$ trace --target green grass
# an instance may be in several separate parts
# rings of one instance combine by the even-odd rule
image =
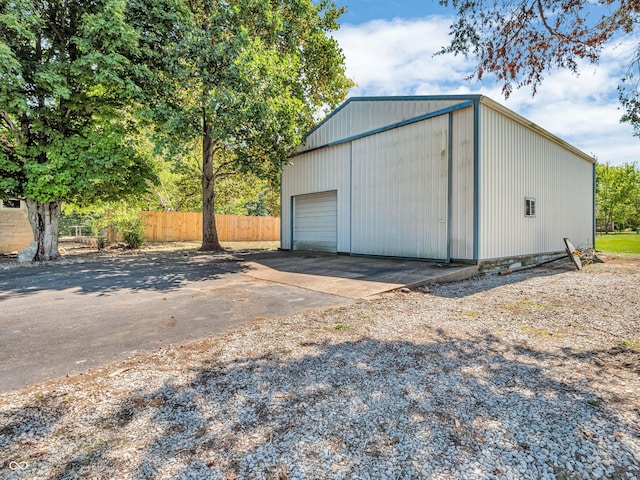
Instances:
[[[596,237],[596,249],[606,252],[619,253],[625,253],[640,254],[640,234],[632,233],[617,233],[615,234],[612,233],[608,234],[598,234]]]
[[[542,328],[538,328],[525,325],[520,327],[522,332],[528,335],[533,336],[547,337],[564,338],[569,334],[565,331],[559,330],[553,331]]]
[[[510,311],[518,314],[527,311],[534,311],[551,310],[556,308],[552,305],[544,303],[540,303],[528,300],[521,300],[523,301],[511,302],[506,303],[499,305],[503,308]]]
[[[628,340],[624,340],[620,342],[621,345],[627,348],[640,352],[640,342],[636,341]]]

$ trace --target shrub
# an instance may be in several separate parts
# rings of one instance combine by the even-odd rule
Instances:
[[[103,250],[107,245],[107,237],[103,234],[99,234],[97,237],[97,244],[98,250]]]
[[[114,231],[120,234],[127,248],[133,249],[137,249],[144,243],[145,237],[145,227],[141,219],[137,210],[122,209],[115,211],[111,211],[95,222],[93,226],[98,238],[99,246],[97,247],[101,248],[101,243],[106,246],[109,231]]]
[[[121,234],[124,242],[129,249],[137,249],[144,243],[145,237],[145,228],[143,223],[137,212],[124,212],[116,215],[113,223],[115,230]]]

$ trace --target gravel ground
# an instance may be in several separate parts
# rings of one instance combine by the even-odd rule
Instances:
[[[578,273],[565,263],[503,276],[491,275],[406,293],[394,292],[344,307],[310,311],[255,323],[248,328],[189,344],[164,348],[78,376],[57,380],[0,396],[0,477],[8,479],[280,479],[640,479],[640,269],[637,261],[595,264]]]

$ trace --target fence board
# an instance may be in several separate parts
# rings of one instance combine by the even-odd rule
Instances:
[[[195,212],[160,212],[148,211],[141,214],[146,228],[145,237],[148,242],[202,241],[202,214]],[[280,236],[280,219],[272,217],[256,217],[225,215],[215,215],[219,241],[278,241]]]

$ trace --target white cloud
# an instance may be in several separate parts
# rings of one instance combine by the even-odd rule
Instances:
[[[505,105],[589,154],[595,154],[601,162],[616,164],[640,161],[640,139],[633,137],[631,126],[618,123],[622,113],[619,109],[616,87],[638,39],[604,49],[599,65],[580,64],[580,75],[576,76],[565,70],[548,72],[533,99],[528,88],[515,90],[507,101],[502,95],[500,86],[487,77],[481,82],[464,80],[474,71],[474,63],[461,56],[433,55],[449,41],[448,33],[451,19],[439,15],[413,20],[377,20],[359,25],[344,25],[335,35],[343,49],[347,60],[347,74],[359,85],[351,91],[351,96],[388,95],[423,95],[481,93]]]
[[[353,91],[353,95],[400,95],[414,94],[425,85],[441,85],[444,78],[462,78],[470,72],[467,63],[462,57],[454,57],[434,56],[434,54],[446,41],[448,29],[448,20],[438,17],[433,17],[428,21],[424,20],[412,21],[396,19],[389,21],[377,20],[357,26],[345,25],[335,35],[347,57],[347,74],[359,84]]]

